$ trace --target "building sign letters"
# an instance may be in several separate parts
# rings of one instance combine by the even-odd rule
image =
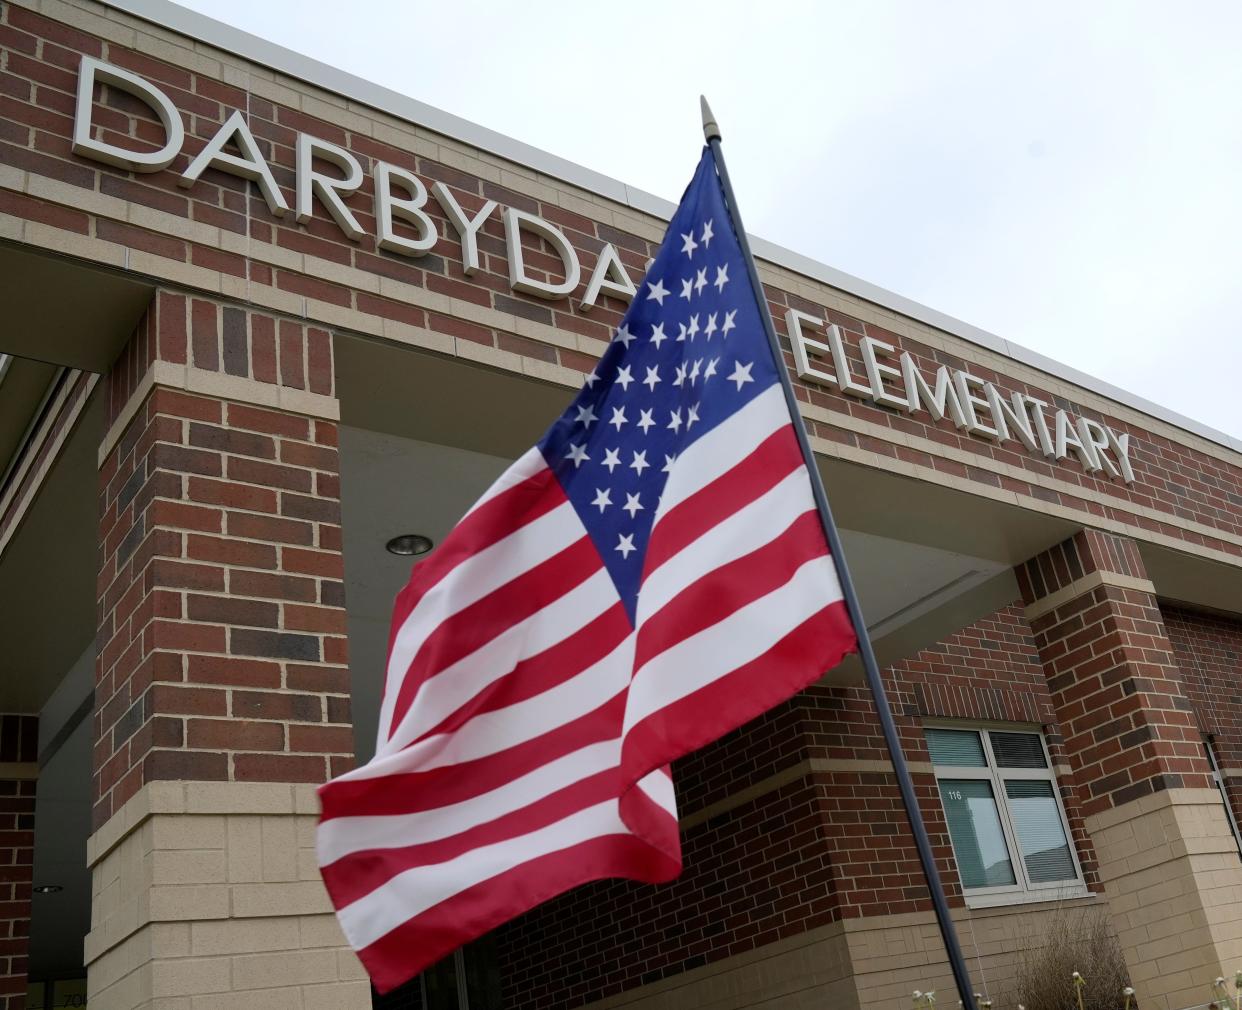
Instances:
[[[843,331],[825,321],[795,309],[786,318],[799,377],[910,415],[925,409],[935,422],[947,418],[962,431],[998,442],[1017,439],[1030,451],[1058,461],[1073,455],[1085,470],[1134,482],[1129,438],[1090,418],[1074,418],[1062,408],[1050,414],[1048,403],[1023,393],[1006,394],[971,373],[942,366],[929,379],[910,354],[874,337],[861,337],[857,350],[864,369],[857,375],[849,360]],[[78,155],[144,174],[166,170],[180,152],[185,139],[181,116],[170,98],[154,84],[129,71],[84,55],[80,65],[72,149]],[[350,240],[360,240],[366,233],[344,200],[363,186],[364,172],[358,159],[345,148],[305,133],[297,134],[295,153],[295,195],[291,208],[240,111],[234,111],[183,172],[178,184],[188,189],[210,168],[254,182],[273,215],[307,222],[320,204]],[[377,246],[390,253],[417,258],[433,250],[440,236],[425,208],[430,198],[438,204],[460,240],[463,271],[467,276],[480,270],[478,234],[499,206],[491,199],[470,215],[441,181],[429,187],[406,168],[376,160],[372,169]],[[502,209],[511,289],[553,300],[570,296],[580,284],[581,266],[577,252],[560,228],[540,217],[514,208]],[[151,108],[163,125],[166,141],[158,151],[136,151],[95,137],[93,91],[97,82],[127,92]],[[603,246],[580,304],[587,311],[605,294],[629,302],[637,291],[614,245]],[[522,232],[541,237],[562,261],[562,280],[533,275],[524,264]],[[332,166],[333,174],[319,172],[315,162]],[[395,229],[396,221],[414,233]]]

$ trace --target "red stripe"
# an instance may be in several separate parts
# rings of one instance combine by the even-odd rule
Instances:
[[[389,738],[400,724],[423,683],[474,652],[511,627],[524,621],[577,586],[602,569],[603,564],[589,536],[583,535],[579,540],[440,622],[422,643],[402,681],[394,706]]]
[[[588,745],[615,738],[622,724],[626,695],[623,691],[596,709],[530,740],[482,758],[427,770],[392,774],[369,778],[335,780],[319,787],[323,821],[338,817],[371,816],[419,812],[466,800],[493,790],[558,758]]]
[[[634,783],[652,771],[746,723],[811,684],[857,647],[856,638],[843,601],[838,600],[818,611],[795,628],[762,655],[646,717],[628,730],[623,742],[622,755],[623,783]]]
[[[674,878],[681,870],[680,860],[672,861],[662,851],[633,836],[619,834],[598,837],[526,862],[497,876],[466,889],[408,921],[358,952],[359,956],[380,993],[387,993],[452,951],[497,926],[570,889],[595,880],[618,876],[656,884]],[[670,843],[676,845],[675,832]]]
[[[424,735],[424,739],[455,731],[477,715],[502,709],[539,695],[573,678],[602,660],[622,643],[632,628],[623,604],[618,603],[566,638],[541,652],[517,663],[511,672],[498,679]]]
[[[571,784],[524,807],[454,835],[428,842],[387,849],[376,849],[352,853],[322,868],[322,873],[335,901],[342,907],[364,897],[396,875],[410,868],[444,863],[468,851],[517,837],[557,822],[577,812],[617,796],[619,792],[619,767],[613,767]]]
[[[413,566],[409,580],[395,599],[386,656],[390,655],[397,634],[420,600],[460,564],[567,501],[562,488],[550,470],[545,469],[498,494],[463,518],[429,557]],[[387,695],[390,686],[385,682],[381,698]]]
[[[801,465],[803,460],[791,425],[786,425],[773,433],[740,462],[681,502],[659,519],[653,529],[644,564],[644,577],[705,533],[768,491]]]
[[[726,619],[740,609],[785,585],[807,561],[829,554],[819,515],[812,507],[767,544],[718,568],[692,583],[644,622],[638,632],[634,669],[639,670],[651,659],[695,634]]]
[[[394,613],[394,627],[399,627],[420,599],[458,565],[560,505],[567,500],[553,473],[545,469],[491,498],[462,519],[429,557],[414,565],[409,582],[399,595]]]

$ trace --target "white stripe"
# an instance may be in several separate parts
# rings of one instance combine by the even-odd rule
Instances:
[[[477,715],[453,732],[437,734],[396,753],[375,758],[366,765],[340,777],[335,781],[355,781],[425,771],[487,757],[536,738],[596,709],[627,688],[632,672],[636,637],[631,633],[618,647],[594,665],[555,687],[510,706]]]
[[[663,809],[676,821],[677,817],[677,810],[674,786],[671,776],[662,769],[656,769],[638,781],[637,786],[648,798]]]
[[[541,766],[488,792],[442,807],[406,814],[333,818],[323,823],[318,830],[317,843],[320,865],[327,865],[353,852],[410,846],[444,839],[508,815],[599,772],[617,768],[619,764],[620,737],[584,747]]]
[[[492,684],[510,673],[517,664],[559,643],[618,603],[620,598],[609,573],[604,568],[520,623],[512,626],[476,650],[423,683],[414,701],[389,739],[377,751],[377,755],[392,753],[415,741]]]
[[[559,851],[600,836],[631,834],[619,818],[617,800],[610,800],[576,812],[558,822],[522,836],[474,849],[444,863],[415,867],[393,877],[381,887],[338,911],[340,922],[352,946],[357,949],[367,946],[402,924],[467,888],[512,869],[527,861]]]
[[[803,564],[786,584],[737,611],[721,621],[689,637],[649,660],[634,676],[627,702],[624,732],[654,712],[689,695],[767,652],[785,635],[841,595],[832,559],[824,555]]]
[[[496,480],[464,515],[463,519],[488,501],[507,490],[531,478],[548,467],[541,453],[537,446],[527,451],[503,473]]]
[[[805,467],[800,466],[762,495],[705,532],[646,576],[638,594],[636,623],[639,627],[688,586],[722,565],[759,549],[783,533],[798,517],[815,508]]]
[[[465,559],[422,597],[405,620],[394,641],[387,668],[385,694],[381,710],[377,748],[388,736],[398,693],[416,654],[427,638],[449,617],[521,575],[583,537],[586,532],[571,503],[567,501],[482,550]]]
[[[781,386],[776,384],[693,443],[678,457],[673,465],[656,513],[655,522],[674,507],[731,469],[750,454],[775,431],[791,421]]]

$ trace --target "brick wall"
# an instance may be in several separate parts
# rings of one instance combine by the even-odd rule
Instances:
[[[98,827],[146,782],[165,779],[320,782],[346,769],[352,761],[340,532],[337,427],[332,421],[155,386],[105,459],[100,471],[101,557],[95,736],[95,823]],[[135,375],[131,361],[177,347],[189,320],[198,317],[196,354],[218,350],[217,362],[262,373],[266,336],[289,334],[295,353],[278,356],[281,380],[294,385],[317,382],[300,351],[316,337],[300,324],[162,292],[109,381],[110,403],[125,402]]]
[[[1151,586],[1135,542],[1095,530],[1084,530],[1015,570],[1028,607],[1057,604],[1031,620],[1068,753],[1087,794],[1084,811],[1089,815],[1169,788],[1204,788],[1211,784],[1196,719]]]
[[[1238,689],[1242,678],[1242,620],[1162,603],[1160,609],[1182,676],[1187,695],[1194,706],[1199,728],[1209,736],[1219,766],[1225,777],[1225,786],[1236,818],[1242,818],[1242,692]]]
[[[816,686],[675,765],[685,869],[678,881],[657,887],[621,882],[591,884],[537,909],[499,931],[506,1007],[575,1007],[844,919],[928,911],[931,906],[896,785],[868,692],[864,688]],[[1020,606],[1012,604],[884,672],[908,760],[926,766],[929,759],[921,728],[926,718],[947,718],[1044,723],[1054,763],[1064,766],[1065,756],[1034,640]],[[954,906],[963,903],[934,775],[922,769],[913,776],[944,883]],[[1089,888],[1099,890],[1094,853],[1082,822],[1082,799],[1074,774],[1058,774],[1058,783]]]
[[[36,784],[33,778],[11,779],[0,777],[0,1010],[24,1010],[27,989],[27,961],[30,927],[33,875],[35,797]],[[37,758],[38,717],[12,714],[0,715],[0,764],[26,764],[33,768]]]
[[[53,7],[88,31],[9,2],[0,11],[4,59],[0,72],[0,161],[17,171],[0,179],[0,210],[19,224],[19,238],[41,244],[69,243],[89,258],[220,292],[329,325],[411,342],[568,383],[571,371],[588,370],[625,308],[613,299],[585,312],[574,298],[550,302],[510,292],[500,215],[494,212],[480,233],[480,271],[464,275],[456,235],[433,199],[426,205],[442,236],[433,254],[415,260],[377,251],[374,243],[370,170],[379,158],[445,184],[468,214],[490,200],[541,215],[561,227],[582,255],[585,278],[605,242],[615,244],[632,275],[639,276],[661,224],[529,173],[382,115],[339,104],[301,83],[251,77],[250,91],[241,91],[229,57],[221,63],[145,35],[128,22],[95,18],[86,1]],[[1101,411],[1038,380],[1029,369],[1006,375],[1007,361],[971,346],[934,333],[929,340],[889,315],[881,326],[864,303],[784,274],[767,289],[780,329],[786,306],[809,311],[845,328],[851,348],[863,334],[888,341],[911,353],[924,369],[965,367],[1006,391],[1021,391],[1132,435],[1137,482],[1131,486],[974,436],[961,434],[947,421],[934,424],[816,387],[800,387],[800,398],[834,413],[833,423],[813,422],[814,431],[832,451],[864,452],[873,465],[914,464],[927,479],[951,477],[975,486],[1126,523],[1137,533],[1167,536],[1234,557],[1242,557],[1242,468],[1216,448]],[[362,189],[346,201],[367,235],[353,243],[321,209],[304,225],[273,215],[253,185],[212,170],[188,190],[177,186],[178,174],[234,108],[242,110],[287,199],[292,188],[295,138],[300,130],[350,149],[368,173]],[[78,60],[83,52],[128,67],[160,85],[181,109],[187,134],[184,151],[167,171],[138,175],[76,157],[69,151]],[[160,142],[150,110],[130,97],[102,90],[97,115],[104,139]],[[527,237],[527,260],[534,270],[560,269],[537,239]],[[232,333],[236,320],[219,318],[222,333]]]

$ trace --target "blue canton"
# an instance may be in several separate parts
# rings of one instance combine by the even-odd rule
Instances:
[[[632,622],[655,512],[678,454],[778,381],[758,305],[724,200],[710,149],[705,147],[697,170],[678,207],[661,246],[615,336],[574,401],[539,443],[539,448],[581,518],[609,572]]]

